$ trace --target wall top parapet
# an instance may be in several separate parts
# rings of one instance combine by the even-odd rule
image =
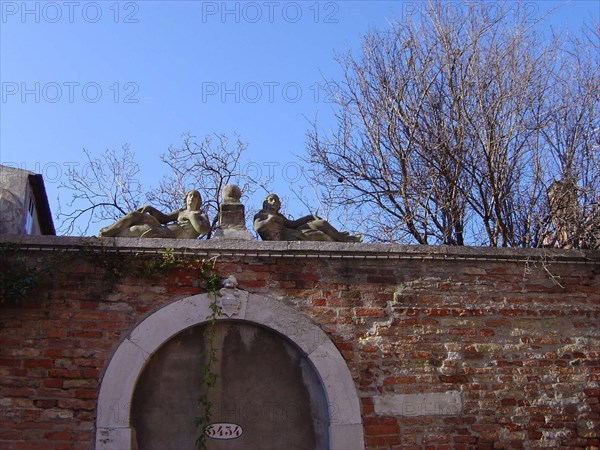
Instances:
[[[586,264],[600,264],[600,251],[567,250],[561,249],[531,249],[455,246],[439,246],[357,243],[294,241],[289,242],[277,241],[190,240],[172,239],[109,238],[87,237],[53,236],[0,235],[0,245],[11,245],[23,250],[52,250],[75,251],[82,249],[100,249],[107,252],[122,253],[150,254],[161,253],[168,248],[177,253],[210,257],[214,256],[295,258],[356,259],[360,260],[379,259],[452,260],[484,260],[522,262],[537,260]]]

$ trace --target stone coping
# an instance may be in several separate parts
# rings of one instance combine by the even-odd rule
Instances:
[[[393,259],[444,260],[504,260],[518,262],[537,260],[583,264],[600,264],[600,251],[567,250],[561,249],[531,249],[490,247],[405,245],[378,243],[350,243],[295,241],[291,242],[232,240],[223,239],[207,240],[144,238],[113,238],[58,236],[0,235],[0,245],[14,245],[24,250],[57,250],[100,249],[107,252],[150,254],[162,253],[168,247],[176,253],[203,256],[230,256],[345,259]]]

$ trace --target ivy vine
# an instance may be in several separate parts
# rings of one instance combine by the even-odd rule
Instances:
[[[201,274],[207,282],[207,290],[208,296],[211,300],[209,306],[210,310],[210,314],[205,318],[208,323],[203,332],[204,344],[204,351],[200,353],[201,360],[206,362],[203,365],[202,370],[199,396],[197,400],[197,404],[200,410],[200,415],[196,419],[196,427],[199,428],[200,433],[196,441],[196,448],[199,450],[206,450],[206,429],[210,422],[213,405],[209,398],[210,389],[216,385],[218,378],[218,374],[213,371],[213,367],[219,361],[215,344],[217,318],[219,314],[219,308],[217,300],[220,295],[219,289],[220,281],[218,277],[214,272],[214,259],[212,266],[207,262],[202,265],[200,271]]]
[[[7,302],[21,303],[31,289],[37,285],[37,272],[35,268],[30,267],[22,257],[18,255],[17,249],[10,246],[4,246],[0,248],[0,304]]]
[[[15,244],[2,244],[0,248],[0,304],[4,303],[19,304],[26,299],[32,289],[61,271],[65,267],[76,267],[81,259],[90,261],[97,267],[102,267],[103,285],[109,292],[119,280],[125,276],[135,276],[149,279],[168,274],[171,270],[179,268],[190,270],[197,270],[199,278],[205,280],[208,292],[215,292],[219,284],[219,278],[212,272],[214,260],[191,259],[183,255],[179,257],[172,248],[165,248],[158,258],[139,260],[134,264],[122,257],[117,253],[101,248],[85,245],[76,251],[56,250],[46,256],[39,256],[34,259],[25,257],[21,249]]]

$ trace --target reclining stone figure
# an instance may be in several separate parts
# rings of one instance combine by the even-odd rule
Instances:
[[[314,215],[308,215],[295,220],[289,220],[279,212],[281,205],[279,197],[275,194],[270,193],[265,199],[263,203],[263,207],[254,217],[253,227],[264,241],[325,241],[348,242],[360,242],[360,237],[351,235],[346,232],[340,232],[327,222]]]
[[[129,213],[111,225],[100,229],[99,237],[128,237],[195,239],[202,234],[208,233],[210,226],[207,216],[200,209],[202,202],[200,194],[197,190],[189,190],[184,197],[184,207],[165,214],[151,206],[145,206]]]

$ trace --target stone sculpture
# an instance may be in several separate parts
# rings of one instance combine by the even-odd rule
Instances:
[[[222,201],[219,208],[219,225],[213,236],[214,239],[241,240],[254,240],[253,236],[246,230],[245,217],[245,207],[240,201],[242,193],[239,187],[232,184],[228,184],[221,190],[221,197]]]
[[[241,189],[236,185],[232,184],[228,184],[221,190],[222,204],[241,204],[240,200],[242,195]]]
[[[184,207],[175,210],[167,214],[163,213],[151,206],[145,206],[135,211],[129,213],[111,225],[100,229],[99,237],[129,237],[195,239],[200,235],[208,233],[210,226],[207,216],[200,209],[202,202],[200,194],[197,190],[189,190],[184,197]]]
[[[289,220],[279,212],[281,205],[279,197],[275,194],[270,193],[265,199],[263,203],[263,207],[254,217],[254,228],[263,240],[268,241],[325,241],[348,242],[360,242],[360,237],[351,235],[347,232],[341,232],[336,229],[326,221],[314,215],[308,215],[295,220]]]
[[[217,306],[219,315],[231,318],[244,317],[245,315],[249,293],[245,291],[238,289],[238,282],[234,276],[230,276],[223,280],[222,285],[223,287],[216,298]]]

